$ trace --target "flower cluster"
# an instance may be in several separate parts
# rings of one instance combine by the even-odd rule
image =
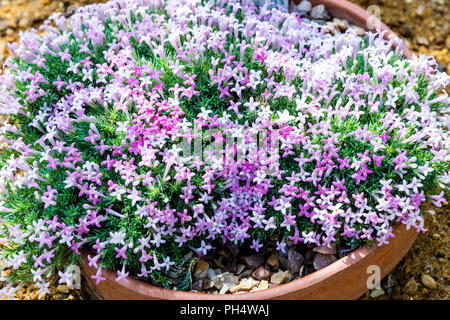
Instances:
[[[47,276],[58,271],[62,282],[71,281],[71,271],[64,268],[78,262],[83,248],[89,248],[88,263],[99,271],[93,278],[101,282],[104,268],[116,268],[118,282],[130,275],[164,284],[173,265],[179,264],[189,249],[202,256],[227,241],[259,251],[270,236],[278,235],[278,251],[299,243],[329,246],[340,242],[355,247],[371,243],[386,244],[393,235],[392,225],[399,222],[424,231],[421,204],[428,200],[440,206],[449,187],[449,98],[443,89],[450,81],[449,76],[438,71],[434,59],[423,56],[408,60],[402,56],[399,39],[383,40],[384,33],[369,33],[361,38],[351,27],[346,33],[330,35],[317,23],[303,21],[298,15],[267,7],[256,8],[252,1],[220,0],[115,0],[86,7],[67,19],[56,13],[42,26],[42,35],[35,30],[23,33],[19,45],[10,45],[13,54],[0,81],[0,111],[7,119],[1,130],[2,150],[0,176],[0,237],[6,241],[2,253],[13,269],[12,278],[34,281],[43,291],[48,290]]]

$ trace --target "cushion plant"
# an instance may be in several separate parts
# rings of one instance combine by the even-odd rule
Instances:
[[[425,231],[421,205],[428,200],[441,207],[449,181],[449,98],[443,89],[449,82],[449,75],[438,72],[435,59],[423,56],[405,59],[398,39],[383,40],[383,33],[368,33],[361,38],[354,29],[331,35],[315,22],[304,22],[298,15],[267,7],[256,8],[251,1],[149,0],[115,0],[86,7],[67,19],[56,13],[42,26],[43,34],[33,30],[22,34],[19,46],[11,45],[12,54],[1,77],[0,111],[7,120],[3,123],[0,180],[0,236],[4,242],[1,254],[12,268],[11,281],[34,281],[43,291],[48,290],[47,276],[58,273],[62,282],[71,282],[73,264],[79,262],[81,248],[90,248],[89,264],[99,270],[93,279],[102,281],[102,269],[117,269],[117,282],[130,275],[164,286],[170,286],[169,272],[192,249],[199,257],[228,242],[260,252],[269,238],[276,237],[279,252],[300,244],[327,246],[343,244],[356,248],[366,244],[389,244],[395,222]]]

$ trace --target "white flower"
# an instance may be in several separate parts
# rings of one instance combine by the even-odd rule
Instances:
[[[118,244],[125,245],[125,241],[126,233],[123,231],[119,231],[117,232],[111,232],[110,235],[111,238],[110,241],[111,244]]]

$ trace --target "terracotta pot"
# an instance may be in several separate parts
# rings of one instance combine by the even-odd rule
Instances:
[[[97,285],[91,277],[97,271],[87,265],[87,251],[83,252],[81,268],[92,291],[98,298],[112,300],[141,299],[214,300],[249,300],[284,299],[357,299],[367,291],[367,280],[372,274],[368,268],[373,265],[380,267],[380,280],[392,271],[409,250],[418,235],[415,229],[406,230],[405,225],[396,225],[394,229],[395,238],[391,239],[390,244],[379,247],[363,248],[356,250],[347,256],[320,270],[297,280],[265,290],[235,295],[206,294],[177,291],[157,287],[130,277],[128,281],[119,283],[115,281],[116,273],[112,271],[104,271],[103,275],[106,279]],[[345,0],[309,0],[313,5],[324,4],[331,15],[335,17],[347,20],[351,23],[367,30],[367,19],[371,16],[368,12]],[[386,25],[379,23],[380,29],[389,31],[384,36],[395,35]],[[410,59],[411,53],[405,46],[402,51]]]
[[[96,274],[95,269],[87,265],[87,252],[83,252],[83,262],[81,268],[92,291],[99,299],[116,300],[139,300],[143,299],[154,300],[158,299],[179,300],[253,300],[276,299],[343,299],[357,299],[367,291],[367,280],[373,273],[368,267],[373,265],[380,267],[380,280],[386,276],[400,261],[407,253],[417,236],[417,231],[413,228],[407,231],[404,225],[399,225],[394,228],[395,238],[391,239],[390,244],[379,247],[375,246],[359,249],[330,265],[322,269],[297,280],[265,290],[240,294],[208,294],[177,291],[154,286],[129,277],[127,282],[116,282],[116,273],[112,271],[103,271],[103,276],[107,279],[96,285],[91,276]]]

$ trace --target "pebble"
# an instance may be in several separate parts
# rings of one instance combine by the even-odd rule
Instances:
[[[222,278],[223,285],[226,286],[230,287],[230,288],[235,285],[238,284],[239,281],[237,276],[234,275],[229,273],[230,272],[226,272],[221,275],[218,276]]]
[[[381,296],[385,294],[385,291],[382,289],[374,289],[370,291],[370,296],[371,298],[375,298]]]
[[[415,278],[411,278],[405,285],[402,290],[405,293],[409,295],[413,295],[417,291],[418,287],[418,283],[413,279]]]
[[[421,281],[423,285],[429,289],[436,289],[437,285],[435,281],[430,275],[426,274],[422,274],[421,277]]]
[[[39,299],[37,300],[45,300],[45,299],[47,295],[48,294],[44,291],[40,293],[37,298]]]
[[[231,293],[235,293],[239,291],[248,291],[252,289],[259,284],[259,282],[252,278],[246,278],[248,279],[243,279],[239,284],[234,286],[229,289]]]
[[[280,255],[279,258],[279,268],[281,268],[283,270],[287,270],[289,268],[289,264],[288,257],[284,255]]]
[[[328,13],[324,5],[316,5],[318,6],[314,6],[311,11],[311,17],[314,19],[318,19],[325,20],[330,18]]]
[[[201,279],[197,281],[192,284],[192,290],[200,291],[204,288],[203,287],[204,284],[202,279]]]
[[[234,274],[237,273],[237,265],[235,261],[234,261],[227,263],[225,267],[227,271]]]
[[[61,293],[68,293],[69,291],[68,287],[66,287],[68,286],[64,284],[62,285],[58,285],[57,289],[56,287],[56,292]]]
[[[441,238],[442,237],[438,234],[437,233],[433,234],[432,238],[435,240],[440,240]]]
[[[417,43],[420,45],[428,46],[429,44],[429,42],[427,38],[422,36],[419,36],[415,38]]]
[[[393,274],[388,274],[382,281],[382,287],[385,289],[391,288],[396,286],[398,283],[397,276]]]
[[[257,268],[264,263],[264,258],[262,255],[258,255],[254,254],[246,257],[243,257],[243,260],[247,266],[253,269],[255,269]]]
[[[194,277],[198,279],[202,279],[205,278],[208,273],[208,271],[210,268],[209,264],[206,262],[202,260],[200,260],[196,265],[196,267],[194,273]]]
[[[347,21],[336,18],[334,18],[333,21],[334,24],[339,30],[344,31],[348,28],[348,23]],[[337,249],[335,248],[334,248],[335,250]]]
[[[294,274],[298,273],[302,264],[304,260],[304,256],[300,253],[292,249],[290,249],[288,253],[289,268],[292,273]]]
[[[253,269],[248,269],[244,271],[240,274],[239,275],[240,280],[242,278],[244,278],[252,276],[252,275],[254,271]]]
[[[260,290],[268,289],[269,285],[269,282],[266,280],[262,280],[259,284],[257,288]]]
[[[422,6],[417,7],[416,12],[416,13],[419,17],[423,17],[425,14],[425,10],[424,6],[420,5]]]
[[[214,269],[210,268],[208,269],[207,278],[209,279],[214,278],[212,277],[216,276],[216,273]]]
[[[276,273],[275,273],[271,276],[270,281],[273,284],[278,285],[282,284],[286,282],[288,278],[288,274],[285,272],[281,270]]]
[[[312,7],[312,6],[311,2],[305,0],[301,2],[297,5],[297,10],[301,13],[307,13],[311,11]]]
[[[203,290],[207,290],[211,289],[215,287],[214,282],[210,279],[204,279],[203,282]]]
[[[21,19],[20,20],[18,24],[19,27],[23,28],[27,28],[31,26],[32,22],[29,18],[25,17]]]
[[[270,278],[271,274],[272,273],[263,266],[259,266],[253,273],[252,276],[257,279],[260,280],[267,280]]]
[[[448,35],[445,42],[446,44],[446,46],[449,50],[450,48],[450,35]]]
[[[269,266],[274,267],[278,266],[279,263],[278,254],[277,252],[273,252],[269,258],[268,258],[267,262]]]
[[[238,263],[237,268],[236,274],[239,275],[245,270],[245,265],[241,264],[239,264]]]
[[[220,268],[223,268],[221,269],[225,268],[225,267],[222,262],[218,259],[215,259],[213,260],[215,265]]]
[[[319,270],[337,261],[337,258],[333,255],[329,255],[318,253],[314,258],[313,265],[315,269],[315,270]]]
[[[313,247],[313,251],[316,252],[323,254],[329,255],[333,255],[337,253],[337,251],[335,246],[331,247],[317,246],[314,249]]]

